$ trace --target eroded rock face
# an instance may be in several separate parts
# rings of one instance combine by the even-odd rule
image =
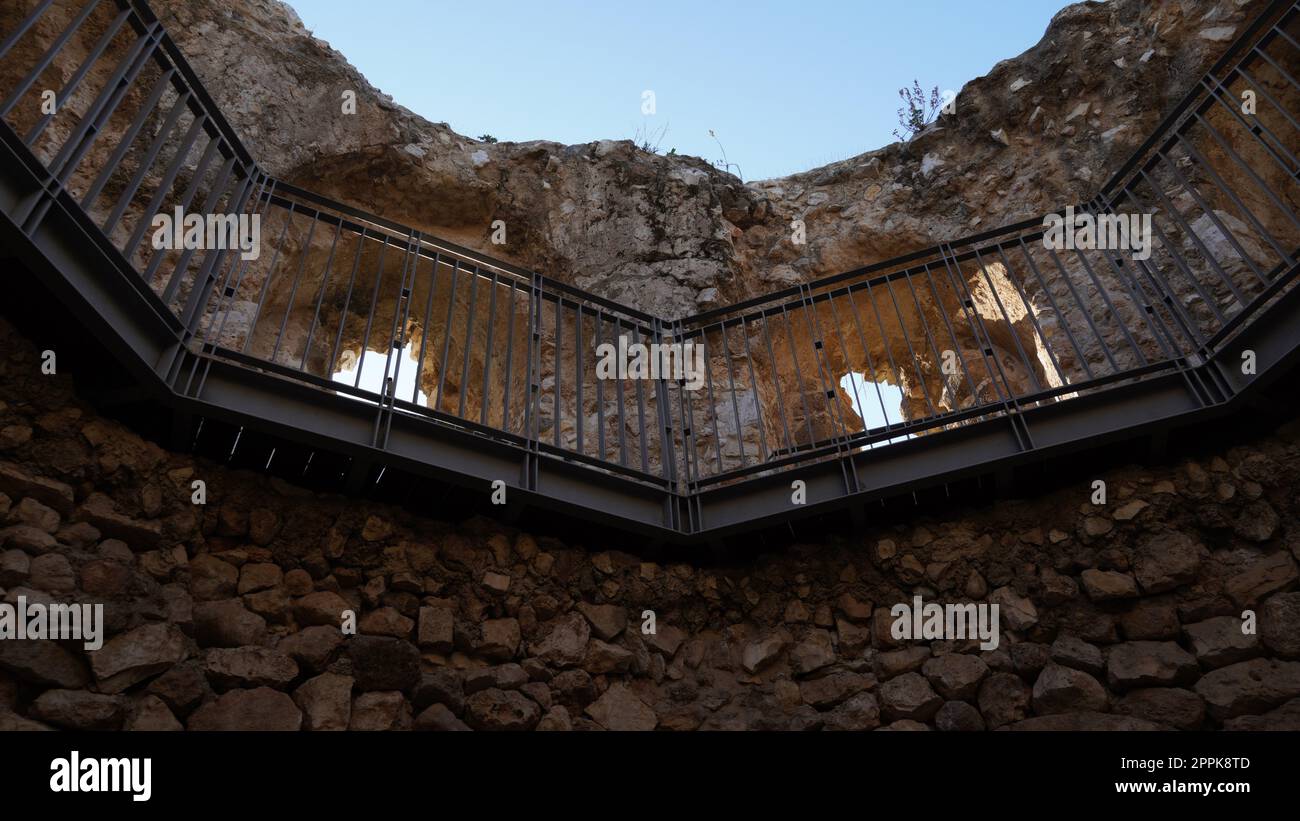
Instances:
[[[338,53],[306,31],[289,6],[268,0],[220,3],[160,1],[154,6],[228,119],[264,167],[284,180],[670,320],[1087,200],[1223,49],[1223,43],[1262,6],[1261,0],[1163,4],[1125,2],[1067,7],[1054,18],[1040,44],[963,87],[955,110],[911,140],[786,178],[746,183],[695,158],[650,154],[623,140],[566,146],[545,142],[483,144],[411,113],[375,89]],[[713,473],[863,429],[864,399],[840,384],[848,373],[900,389],[902,406],[881,411],[911,421],[1077,382],[1099,370],[1130,367],[1163,355],[1155,337],[1130,340],[1126,328],[1144,322],[1143,308],[1111,273],[1069,258],[1045,280],[999,258],[954,263],[947,283],[887,284],[857,296],[858,305],[793,310],[783,324],[704,333],[712,372],[728,374],[734,402],[692,399],[694,457]],[[420,354],[417,402],[514,432],[523,432],[528,370],[496,363],[472,330],[489,326],[521,355],[529,343],[527,305],[519,289],[436,262],[414,279],[400,319],[402,261],[388,243],[340,240],[303,217],[275,213],[268,226],[276,250],[243,270],[228,304],[205,306],[206,328],[224,345],[326,377],[358,367],[395,337]],[[593,381],[580,402],[571,379],[541,378],[535,436],[589,454],[598,424],[609,440],[629,438],[633,462],[658,473],[665,444],[633,418],[631,403],[597,400]],[[1190,221],[1188,244],[1215,250],[1238,285],[1269,253],[1256,231],[1216,204],[1200,215],[1174,170],[1161,166],[1151,175]],[[536,341],[543,375],[574,365],[564,330],[547,318]],[[159,291],[173,257],[142,250],[132,256]],[[1194,323],[1214,319],[1193,282],[1176,284]],[[84,164],[103,158],[130,120],[114,116]],[[98,217],[107,217],[123,180],[109,179],[107,194],[87,206]],[[589,316],[580,332],[593,354],[598,336],[628,329],[596,326]],[[43,151],[52,155],[72,124],[56,118]],[[106,23],[95,18],[69,51],[81,54]],[[1268,539],[1267,518],[1251,515],[1239,523]],[[1290,186],[1289,178],[1258,159],[1269,183]],[[79,193],[95,183],[79,165],[71,184]],[[17,17],[28,2],[4,0],[0,12]],[[60,24],[57,14],[36,32],[49,40]],[[198,175],[196,159],[185,160],[179,181]],[[264,544],[277,524],[269,520],[252,539]],[[806,245],[791,241],[794,220],[804,226]],[[812,337],[823,336],[822,361],[813,361]],[[139,197],[126,210],[138,218],[148,207]],[[652,390],[645,409],[653,420],[660,400]],[[105,527],[130,528],[102,510]],[[505,243],[493,242],[494,224],[505,226]],[[1206,116],[1221,126],[1228,115],[1216,109]],[[1267,226],[1285,240],[1292,226]],[[673,431],[678,449],[690,424]],[[125,243],[126,221],[110,233]],[[32,57],[20,43],[14,63]],[[549,411],[558,392],[564,411]]]
[[[268,169],[297,184],[669,319],[843,271],[1088,199],[1148,133],[1261,3],[1150,4],[1131,2],[1066,8],[1055,17],[1040,44],[963,87],[955,111],[912,140],[787,178],[745,183],[695,158],[651,155],[627,141],[568,146],[544,142],[484,144],[422,119],[377,92],[337,53],[305,31],[288,6],[263,2],[232,6],[164,2],[159,10],[230,118]],[[883,412],[912,420],[1074,382],[1108,364],[1129,367],[1161,353],[1154,339],[1127,346],[1123,326],[1140,324],[1141,307],[1102,269],[1105,294],[1091,282],[1097,275],[1069,257],[1049,287],[996,259],[956,266],[953,281],[935,288],[888,286],[858,297],[865,322],[831,310],[795,311],[787,325],[707,338],[715,371],[736,364],[737,408],[703,407],[695,445],[705,454],[714,438],[719,471],[744,465],[744,454],[792,449],[862,428],[841,376],[858,372],[903,391],[902,405]],[[270,313],[288,320],[249,331],[241,308],[226,331],[260,355],[304,363],[310,369],[347,368],[386,342],[368,335],[373,321],[388,328],[398,285],[376,281],[378,312],[340,306],[340,284],[321,284],[319,324],[340,330],[336,352],[292,296],[317,291],[313,273],[328,269],[329,242],[294,229],[286,236],[308,259],[305,279],[272,286]],[[500,428],[520,429],[523,408],[509,414],[502,401],[528,390],[521,373],[480,381],[422,365],[420,388],[440,406],[497,409]],[[451,362],[466,360],[473,374],[490,366],[467,340],[478,304],[452,298],[446,314]],[[1260,246],[1250,227],[1223,211],[1189,216],[1198,242],[1224,250],[1231,241]],[[636,437],[653,471],[662,464],[658,441],[643,442],[625,407],[606,410],[610,432]],[[793,334],[805,349],[812,326],[828,338],[824,351],[831,381],[789,345]],[[541,384],[544,408],[555,390],[595,427],[593,391],[579,409],[571,388]],[[504,307],[491,321],[523,345],[527,317]],[[542,417],[540,434],[577,447],[574,422]],[[382,265],[378,248],[360,255],[365,288]],[[418,347],[438,332],[415,320],[402,337]],[[542,329],[541,361],[558,356],[557,332]],[[966,378],[942,369],[945,349],[959,357]],[[1102,323],[1101,339],[1089,339],[1084,311]],[[342,114],[342,92],[356,91],[356,113]],[[508,228],[504,245],[488,240],[497,219]],[[244,286],[249,307],[261,281],[255,272]],[[1178,183],[1163,167],[1152,172],[1163,187]],[[448,297],[432,295],[433,315],[441,318]],[[793,220],[806,231],[807,244],[792,242]],[[1190,305],[1197,321],[1210,316],[1205,304]],[[1194,206],[1185,193],[1172,195],[1180,209]],[[431,294],[416,284],[414,304]],[[1190,282],[1178,296],[1195,299]],[[944,315],[966,319],[943,326]]]
[[[1190,5],[1128,2],[1069,6],[1055,16],[1039,44],[962,87],[954,114],[912,140],[792,176],[747,184],[695,158],[649,154],[622,140],[566,147],[552,142],[484,144],[413,114],[374,88],[337,52],[305,30],[290,6],[270,0],[245,0],[232,4],[157,1],[154,8],[253,152],[270,171],[304,187],[556,276],[639,308],[670,317],[693,313],[713,288],[723,302],[877,261],[971,231],[1042,214],[1060,203],[1085,200],[1221,52],[1226,38],[1201,36],[1207,30],[1235,31],[1262,3],[1202,2]],[[805,221],[810,242],[804,251],[788,242],[793,218]],[[504,246],[490,244],[490,222],[505,219],[509,238]],[[356,91],[356,114],[342,114],[341,94]]]

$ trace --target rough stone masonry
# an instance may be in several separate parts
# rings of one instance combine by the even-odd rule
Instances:
[[[431,521],[397,508],[305,490],[163,450],[95,412],[77,397],[67,376],[41,376],[38,350],[0,321],[0,599],[104,603],[105,645],[87,653],[80,642],[0,641],[0,729],[564,730],[815,729],[1300,729],[1300,531],[1295,488],[1300,481],[1300,420],[1219,454],[1158,468],[1127,468],[1106,473],[1108,504],[1092,505],[1090,482],[1029,500],[951,512],[840,539],[744,557],[727,566],[659,565],[608,544],[564,544],[480,518],[458,523]],[[980,651],[979,640],[895,642],[888,608],[914,598],[998,603],[1003,633],[996,650]],[[192,504],[192,479],[208,483],[207,505]],[[1257,613],[1258,631],[1244,635],[1239,616],[1248,609]],[[358,614],[357,635],[338,629],[343,610]],[[655,633],[642,633],[644,610],[655,611]]]
[[[985,509],[965,509],[716,565],[657,564],[619,549],[622,544],[571,544],[536,537],[481,518],[458,523],[431,521],[396,508],[317,494],[173,453],[98,415],[65,376],[42,376],[38,350],[0,320],[0,600],[105,604],[104,646],[88,653],[80,642],[0,642],[0,729],[1300,729],[1300,421],[1260,435],[1254,443],[1160,468],[1128,468],[1082,479],[1077,487]],[[251,150],[273,172],[297,184],[666,316],[676,316],[888,257],[1091,195],[1223,49],[1261,2],[1080,3],[1061,11],[1039,44],[962,89],[958,115],[910,141],[779,180],[744,183],[696,158],[654,156],[628,142],[484,144],[428,122],[389,101],[273,0],[153,5]],[[889,608],[919,597],[999,604],[1003,640],[988,652],[975,641],[894,642]],[[328,116],[343,88],[356,89],[359,114],[351,120]],[[487,227],[496,218],[512,225],[510,246],[489,246]],[[807,223],[809,247],[795,250],[786,240],[791,219]],[[358,614],[358,635],[345,636],[337,620],[344,609]],[[1091,478],[1108,483],[1109,504],[1090,503]],[[204,506],[191,504],[191,481],[207,482]],[[1258,614],[1258,631],[1247,634],[1239,621],[1245,609]],[[641,612],[654,610],[656,632],[643,634]],[[7,20],[27,4],[0,0]]]

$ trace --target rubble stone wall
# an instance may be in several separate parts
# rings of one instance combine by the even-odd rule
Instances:
[[[1091,480],[1035,498],[951,511],[714,564],[655,563],[616,544],[569,544],[488,521],[436,522],[398,508],[303,489],[162,449],[98,413],[78,397],[69,376],[41,374],[39,352],[4,319],[0,324],[0,600],[104,603],[107,631],[102,649],[87,653],[79,642],[0,640],[0,728],[561,730],[820,729],[1300,729],[1300,500],[1300,421],[1206,458],[1106,472],[1107,505],[1091,504]],[[928,602],[998,603],[1003,627],[998,648],[982,651],[975,641],[895,641],[889,609],[918,595]],[[193,480],[207,483],[206,505],[192,504]],[[355,636],[339,629],[344,610],[358,617]],[[1243,633],[1241,615],[1255,613],[1257,631]]]

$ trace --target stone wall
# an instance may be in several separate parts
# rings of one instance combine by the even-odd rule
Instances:
[[[41,375],[39,352],[4,319],[0,324],[0,599],[104,603],[109,634],[102,649],[86,654],[78,643],[0,641],[0,728],[247,729],[1027,729],[1300,729],[1300,524],[1300,421],[1263,435],[1250,444],[1165,466],[1107,472],[1108,505],[1092,506],[1090,480],[1037,498],[928,515],[914,521],[712,563],[655,563],[616,544],[565,544],[482,519],[440,523],[385,505],[324,495],[164,450],[95,412],[75,394],[70,377]],[[997,602],[1003,619],[1000,647],[983,652],[972,642],[895,642],[887,609],[915,595],[937,602]],[[357,613],[359,634],[345,636],[338,627],[344,609]],[[1239,616],[1248,608],[1258,615],[1258,634],[1242,634]],[[207,505],[192,505],[192,480],[207,482]],[[642,633],[645,610],[655,613],[656,632]]]
[[[306,30],[288,4],[270,0],[223,3],[155,0],[154,7],[229,119],[269,171],[320,193],[568,281],[652,314],[672,318],[887,258],[1090,198],[1264,5],[1263,0],[1129,1],[1071,4],[1056,15],[1038,44],[961,87],[956,111],[914,139],[786,177],[746,183],[698,158],[650,154],[623,139],[569,146],[543,141],[485,144],[412,113],[372,86],[341,54]],[[490,244],[491,221],[502,218],[509,228],[507,245]],[[339,102],[343,90],[357,91],[357,115],[341,116]],[[808,245],[792,245],[790,222],[797,217],[806,223]],[[638,88],[628,105],[640,105]]]
[[[979,510],[961,509],[717,563],[657,563],[618,544],[579,544],[536,537],[493,521],[437,522],[382,505],[311,492],[160,449],[85,405],[67,376],[42,376],[34,347],[0,320],[0,598],[104,603],[110,632],[104,648],[87,654],[75,643],[0,641],[0,728],[569,729],[1300,728],[1299,428],[1295,422],[1243,446],[1169,466],[1111,471],[1108,506],[1091,505],[1088,476],[1073,488]],[[482,144],[395,105],[275,0],[223,3],[155,1],[163,21],[258,160],[289,181],[669,318],[877,261],[1091,196],[1263,3],[1118,1],[1072,5],[1056,16],[1040,44],[963,87],[957,110],[912,140],[783,179],[745,183],[697,158],[652,155],[623,140],[568,147],[549,142]],[[999,649],[983,652],[971,642],[894,642],[888,608],[913,598],[999,603],[1005,628]],[[755,343],[757,380],[735,369],[753,409],[721,445],[728,468],[738,465],[740,441],[754,454],[759,417],[775,451],[778,402],[821,390],[779,332],[771,361]],[[324,372],[327,340],[290,303],[316,291],[328,245],[295,232],[288,243],[308,260],[304,282],[271,290],[270,313],[287,317],[283,341],[254,326],[250,352]],[[847,343],[828,347],[831,368],[847,372],[895,358],[950,296],[897,294],[874,329],[841,328]],[[881,374],[903,389],[905,418],[994,398],[993,373],[977,368],[965,387],[923,356],[918,369]],[[1078,361],[1045,362],[1036,327],[1018,314],[990,332],[1000,354],[1024,347],[1036,361],[1008,381],[1060,384],[1102,353],[1086,345]],[[364,301],[345,310],[321,287],[324,325],[342,330],[344,362],[384,345],[391,314],[377,313],[384,334],[364,338]],[[827,407],[792,412],[794,445],[860,425],[843,390]],[[1050,287],[1076,282],[1111,338],[1137,315],[1114,287],[1114,312],[1073,268]],[[962,271],[981,316],[998,323],[995,293],[1019,302],[995,262],[990,272]],[[421,388],[449,404],[502,403],[452,374],[423,371]],[[462,301],[442,331],[458,363],[471,312]],[[0,65],[0,81],[11,83],[35,55],[25,43]],[[709,339],[713,357],[740,360],[743,338]],[[0,0],[0,19],[18,19],[32,0]],[[96,19],[70,52],[83,55],[107,21]],[[707,453],[709,418],[727,423],[731,410],[711,409],[697,432]],[[818,309],[803,317],[830,331],[845,319]],[[490,245],[489,225],[499,218],[509,227],[506,246]],[[622,408],[606,409],[608,423],[639,433]],[[487,385],[523,393],[517,374],[502,374]],[[361,267],[363,293],[379,265],[370,248]],[[1258,614],[1258,634],[1242,634],[1239,618],[1245,609]],[[1026,280],[1017,284],[1039,312],[1046,296]],[[980,342],[964,335],[952,342],[972,362]],[[808,246],[790,243],[791,220],[804,220]],[[51,124],[51,147],[76,120],[69,114]],[[339,97],[357,91],[358,113],[341,117]],[[339,631],[342,611],[358,614],[358,636]],[[192,480],[207,482],[207,505],[191,504]],[[1181,295],[1198,323],[1210,317],[1190,292]],[[103,159],[115,141],[103,138],[85,163]],[[555,356],[555,337],[543,327],[542,358]],[[228,342],[242,343],[251,326],[234,322]],[[34,108],[18,107],[19,130],[35,121]],[[572,442],[571,417],[548,424]],[[426,331],[415,324],[402,336],[420,346]],[[65,80],[75,63],[59,60],[50,70]],[[645,610],[655,612],[656,632],[641,632]],[[122,173],[107,182],[106,197],[125,187]],[[1224,246],[1208,222],[1193,231]],[[71,183],[78,192],[93,180],[80,170]],[[106,136],[126,128],[124,116],[106,124]],[[379,286],[375,304],[396,304]]]
[[[276,0],[240,0],[223,3],[156,0],[151,4],[226,116],[264,168],[290,182],[583,287],[650,313],[672,318],[860,266],[1090,198],[1264,5],[1263,0],[1127,1],[1070,5],[1056,15],[1039,43],[961,87],[956,109],[914,139],[786,177],[746,183],[698,158],[647,153],[626,140],[566,146],[548,141],[485,144],[415,115],[375,88],[338,52],[306,31],[290,6]],[[0,66],[0,78],[15,79],[36,54],[27,38]],[[42,43],[52,41],[77,6],[57,3],[55,12],[35,32]],[[97,16],[71,45],[69,57],[85,55],[108,20]],[[0,0],[0,18],[17,21],[35,5],[34,0]],[[799,247],[790,241],[792,219],[804,220],[809,244]],[[509,227],[505,246],[489,242],[496,218]],[[59,60],[48,86],[72,74],[76,64]],[[343,115],[340,100],[344,91],[356,91],[357,112]],[[112,151],[109,139],[91,153]]]

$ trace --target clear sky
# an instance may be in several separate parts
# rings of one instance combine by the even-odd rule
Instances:
[[[724,152],[748,181],[779,176],[840,160],[894,142],[900,87],[918,79],[924,88],[957,89],[1036,43],[1065,0],[859,0],[783,2],[716,0],[607,0],[584,3],[571,0],[473,2],[437,0],[289,0],[308,28],[344,54],[372,83],[407,108],[472,138],[487,133],[503,140],[547,139],[570,144],[605,139],[657,140],[660,148],[718,161]],[[645,91],[654,92],[655,114],[642,115]]]

